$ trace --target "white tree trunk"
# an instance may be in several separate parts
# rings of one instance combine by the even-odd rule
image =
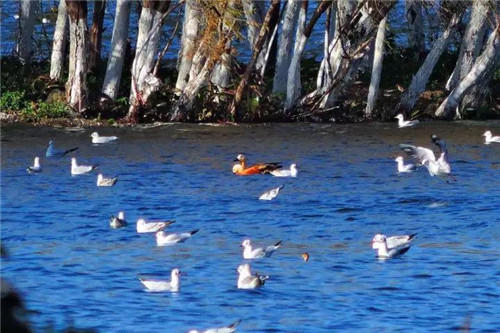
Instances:
[[[68,36],[68,15],[65,0],[59,0],[58,13],[54,34],[52,51],[51,55],[51,59],[50,78],[54,80],[61,80],[64,66],[66,45]]]
[[[491,70],[500,57],[500,24],[491,34],[486,45],[486,47],[482,54],[479,56],[469,72],[460,82],[442,103],[435,113],[436,117],[450,117],[458,106],[462,98],[467,91],[469,89],[474,85],[479,83],[486,78],[486,74],[491,71]]]
[[[484,41],[484,37],[491,4],[489,0],[474,0],[471,11],[471,16],[462,40],[459,56],[455,68],[446,85],[446,90],[450,91],[454,89],[459,82],[468,74],[481,50]]]
[[[102,91],[103,94],[108,96],[114,102],[118,96],[120,83],[123,67],[127,44],[128,33],[130,18],[130,6],[131,4],[129,0],[118,0],[116,4],[115,22],[114,23],[111,43],[111,47],[106,70]]]
[[[242,4],[247,23],[248,29],[248,38],[252,50],[256,42],[266,13],[265,8],[265,2],[260,0],[241,0]],[[267,39],[257,59],[255,68],[259,73],[265,65],[265,56],[267,52],[267,48],[271,46]]]
[[[371,117],[376,103],[379,91],[379,86],[381,77],[383,60],[384,58],[384,50],[385,34],[387,19],[387,15],[380,23],[377,33],[375,43],[375,49],[374,53],[371,79],[367,101],[367,106],[365,112],[365,117]]]
[[[405,0],[406,16],[408,24],[408,43],[409,47],[413,50],[418,58],[422,57],[427,52],[425,42],[424,26],[422,12],[422,8],[423,0]]]
[[[276,67],[272,91],[274,94],[279,93],[285,93],[287,88],[287,81],[289,66],[290,68],[291,59],[289,55],[293,53],[293,35],[296,27],[301,0],[288,0],[284,21],[281,33],[279,37],[278,45],[278,53],[276,61]]]
[[[197,48],[196,39],[198,34],[200,15],[200,11],[195,0],[187,0],[185,6],[183,28],[181,40],[180,63],[178,70],[178,75],[175,88],[177,93],[180,94],[188,82],[194,55]]]
[[[323,89],[321,88],[326,87],[327,83],[326,82],[331,79],[330,64],[330,59],[332,50],[333,52],[334,45],[333,40],[334,42],[336,27],[337,5],[335,2],[327,11],[327,28],[325,29],[324,46],[324,55],[319,68],[316,85],[318,90]]]
[[[66,93],[67,101],[72,107],[80,112],[85,111],[87,98],[87,93],[86,78],[88,66],[87,60],[88,56],[88,40],[88,34],[87,30],[86,17],[73,20],[70,16],[70,63],[68,80],[66,84]]]
[[[36,13],[39,2],[30,0],[21,0],[20,5],[21,5],[20,22],[20,36],[19,41],[17,47],[17,52],[19,56],[21,63],[26,64],[30,62],[32,55],[32,39],[34,28]]]

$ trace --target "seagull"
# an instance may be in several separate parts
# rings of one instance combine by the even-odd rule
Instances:
[[[71,174],[74,175],[79,175],[91,172],[92,171],[98,167],[98,165],[93,165],[89,166],[83,165],[77,165],[76,158],[73,157],[71,160]]]
[[[279,177],[296,177],[298,173],[298,168],[296,164],[294,163],[290,165],[290,170],[274,170],[269,172],[274,176]]]
[[[147,222],[142,218],[138,220],[136,225],[137,233],[149,233],[156,232],[160,231],[174,223],[174,221],[148,222]]]
[[[97,181],[97,186],[102,187],[109,187],[115,185],[118,179],[118,177],[108,178],[104,178],[102,174],[98,174]]]
[[[400,149],[404,150],[408,155],[416,159],[419,163],[427,168],[431,177],[436,175],[442,177],[451,176],[451,166],[448,159],[448,154],[445,141],[435,135],[431,135],[432,142],[440,148],[440,154],[438,158],[437,158],[432,150],[427,148],[421,147],[417,147],[412,145],[404,144],[399,145]]]
[[[281,240],[274,244],[266,247],[265,248],[263,247],[252,249],[252,244],[250,239],[245,239],[240,246],[244,248],[243,253],[244,260],[245,259],[251,259],[269,257],[279,248],[282,242]]]
[[[158,231],[156,234],[156,241],[158,246],[166,246],[184,242],[193,235],[198,232],[198,229],[189,232],[179,233],[174,233],[168,234],[164,231]]]
[[[264,276],[256,274],[252,276],[250,266],[249,264],[243,264],[238,267],[239,278],[238,278],[237,285],[238,289],[255,289],[260,287],[264,285],[266,280],[269,279],[269,276]]]
[[[410,120],[408,121],[404,120],[404,116],[401,114],[399,114],[394,117],[398,119],[398,127],[401,128],[408,127],[412,127],[418,124],[420,122],[417,120]]]
[[[110,226],[115,229],[118,228],[123,227],[127,225],[127,223],[125,219],[125,215],[123,211],[120,211],[117,217],[113,215],[111,216],[110,221]]]
[[[74,150],[80,149],[77,147],[66,150],[62,150],[54,148],[54,143],[53,141],[49,141],[46,152],[46,156],[47,158],[56,157],[62,157],[66,155],[71,152],[76,151]]]
[[[118,137],[116,136],[98,136],[100,135],[96,132],[93,132],[91,135],[93,144],[103,144],[112,142],[118,139]]]
[[[408,173],[416,170],[416,166],[413,164],[404,164],[404,161],[402,156],[398,156],[395,160],[398,164],[398,172],[401,173]]]
[[[377,234],[373,237],[372,242],[372,248],[377,250],[377,257],[382,259],[386,259],[391,258],[402,255],[408,251],[410,247],[410,243],[416,235],[416,233],[411,235],[395,236],[387,237],[382,234]]]
[[[15,20],[19,20],[20,16],[18,14],[14,14],[16,15],[13,15],[13,17]]]
[[[141,283],[146,287],[146,291],[153,292],[162,292],[166,291],[175,292],[180,292],[180,275],[186,275],[182,273],[177,267],[171,271],[171,281],[163,280],[159,280],[147,279],[142,277],[138,277]]]
[[[261,163],[257,164],[247,167],[246,164],[246,157],[240,153],[234,161],[235,162],[240,162],[233,166],[232,170],[233,174],[240,175],[249,175],[264,174],[269,173],[274,170],[281,168],[280,163]]]
[[[235,322],[228,326],[217,328],[212,328],[200,331],[198,330],[191,330],[187,333],[232,333],[236,331],[236,327],[240,324],[241,320],[239,320]]]
[[[259,198],[259,200],[272,200],[277,196],[280,191],[284,186],[285,185],[281,185],[281,186],[271,189],[263,193]]]
[[[488,130],[482,135],[485,136],[485,144],[496,143],[500,143],[500,136],[492,136],[492,132]]]
[[[42,172],[42,169],[39,161],[39,157],[35,157],[33,166],[30,166],[26,169],[28,173],[38,173]]]

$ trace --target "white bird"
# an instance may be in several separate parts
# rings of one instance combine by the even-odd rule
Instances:
[[[404,116],[401,114],[399,114],[394,117],[398,119],[398,127],[401,128],[408,127],[412,127],[418,124],[420,122],[417,120],[404,120]]]
[[[198,229],[189,232],[179,233],[174,233],[168,234],[164,231],[158,231],[156,234],[156,241],[158,246],[166,246],[184,242],[193,235],[198,232]]]
[[[431,177],[436,175],[442,177],[451,176],[451,166],[448,159],[448,154],[445,141],[439,138],[433,134],[431,138],[433,143],[437,145],[440,149],[440,154],[438,158],[437,158],[432,150],[427,148],[421,147],[417,147],[412,145],[404,144],[399,145],[400,149],[404,150],[407,154],[416,159],[419,163],[427,168]]]
[[[74,175],[79,175],[91,172],[92,171],[98,167],[98,165],[92,165],[88,166],[84,165],[78,165],[75,157],[71,158],[71,174]]]
[[[413,164],[404,164],[404,161],[402,156],[398,156],[395,160],[398,164],[398,172],[401,173],[406,173],[411,172],[416,170],[416,166]]]
[[[137,233],[149,233],[156,232],[160,231],[174,223],[174,221],[163,221],[147,222],[143,219],[142,218],[137,221],[136,225]]]
[[[397,236],[386,237],[385,235],[381,234],[376,234],[372,240],[372,248],[377,250],[377,257],[383,259],[391,258],[402,255],[408,251],[410,247],[410,242],[415,238],[416,234]]]
[[[116,136],[98,136],[100,135],[96,132],[93,132],[91,135],[92,139],[92,143],[97,144],[103,144],[112,142],[118,139],[118,137]]]
[[[13,15],[13,17],[15,20],[19,20],[20,16],[18,14],[14,14],[16,15]]]
[[[264,276],[256,274],[252,276],[250,266],[249,264],[243,264],[238,267],[239,278],[238,278],[237,285],[238,289],[254,289],[259,288],[264,285],[266,280],[269,279],[269,276]]]
[[[110,224],[111,228],[115,228],[114,229],[126,226],[127,224],[126,220],[125,219],[125,215],[123,211],[120,211],[117,216],[112,215],[110,219]]]
[[[298,173],[298,168],[296,164],[294,163],[290,165],[290,169],[288,170],[284,169],[280,169],[274,170],[270,172],[273,176],[280,177],[296,177]]]
[[[239,320],[235,322],[228,326],[217,328],[212,328],[204,330],[198,331],[200,330],[191,330],[187,333],[232,333],[236,331],[236,327],[240,324],[241,320]]]
[[[485,144],[496,143],[500,143],[500,136],[493,136],[491,131],[488,130],[482,135],[485,136]]]
[[[115,184],[117,181],[118,177],[109,178],[105,178],[102,174],[98,174],[97,179],[97,186],[102,187],[109,187],[115,185]]]
[[[269,190],[263,193],[259,198],[259,200],[272,200],[278,195],[280,191],[284,186],[285,185],[281,185],[281,186]]]
[[[163,280],[159,280],[147,279],[142,277],[138,277],[141,283],[148,289],[145,290],[152,292],[162,292],[166,291],[175,292],[179,292],[181,287],[180,280],[180,276],[183,275],[179,269],[176,268],[171,271],[171,281]]]
[[[26,169],[28,173],[38,173],[42,172],[42,169],[39,161],[39,157],[35,157],[33,166],[30,166]]]
[[[265,247],[261,247],[253,249],[252,244],[250,239],[245,239],[240,246],[243,247],[243,255],[244,259],[251,259],[269,257],[280,247],[282,242],[281,240],[276,243],[276,244]]]
[[[48,24],[52,22],[50,20],[46,18],[42,18],[42,23],[44,24]]]

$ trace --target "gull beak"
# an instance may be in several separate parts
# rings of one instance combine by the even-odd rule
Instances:
[[[234,159],[233,163],[234,162],[238,162],[239,160],[238,159]]]

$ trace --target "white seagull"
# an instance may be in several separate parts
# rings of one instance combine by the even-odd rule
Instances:
[[[83,165],[78,165],[76,160],[77,159],[73,157],[71,160],[71,174],[74,175],[79,175],[88,173],[92,171],[98,167],[98,165],[93,165],[89,166]]]
[[[142,218],[137,221],[136,225],[137,233],[149,233],[156,232],[160,231],[174,223],[174,221],[163,221],[147,222],[143,219]]]
[[[269,279],[269,276],[264,276],[256,274],[252,276],[250,266],[249,264],[243,264],[238,267],[239,278],[238,278],[237,285],[238,289],[254,289],[259,288],[264,285],[266,280]]]
[[[30,166],[26,169],[28,173],[38,173],[42,172],[42,169],[39,161],[39,157],[35,157],[33,166]]]
[[[391,258],[402,255],[408,251],[410,247],[410,242],[415,238],[416,234],[397,236],[386,237],[385,235],[381,234],[376,234],[372,240],[372,248],[377,250],[377,257],[383,259]]]
[[[92,143],[97,144],[103,144],[112,142],[118,139],[118,137],[116,136],[98,136],[100,135],[96,132],[93,132],[91,135],[92,139]]]
[[[493,136],[491,131],[487,130],[483,135],[485,138],[485,144],[496,143],[500,143],[500,136]]]
[[[105,178],[102,174],[98,174],[97,179],[97,186],[102,187],[109,187],[115,185],[115,184],[117,181],[118,177],[109,178]]]
[[[180,276],[183,275],[179,269],[176,268],[171,271],[171,281],[163,280],[159,280],[147,279],[142,277],[138,277],[141,283],[145,286],[147,291],[154,292],[162,292],[166,291],[175,292],[180,292]]]
[[[244,259],[251,259],[269,257],[279,248],[282,242],[281,240],[276,243],[276,244],[265,247],[261,247],[253,249],[252,244],[250,239],[245,239],[240,246],[243,247],[243,255]]]
[[[285,185],[281,185],[281,186],[269,190],[263,193],[259,198],[259,200],[272,200],[278,195],[280,191],[284,186]]]
[[[401,173],[406,173],[411,172],[416,170],[416,166],[413,164],[404,164],[404,161],[402,156],[398,156],[395,160],[398,164],[398,172]]]
[[[126,226],[127,224],[126,220],[125,219],[125,215],[123,211],[120,211],[117,216],[112,215],[110,219],[110,224],[111,228],[115,228],[114,229]]]
[[[420,122],[417,120],[404,120],[404,116],[401,114],[399,114],[394,117],[398,119],[398,127],[401,128],[408,127],[412,127],[418,124]]]
[[[200,331],[198,330],[191,330],[187,333],[232,333],[236,331],[236,327],[240,324],[241,320],[239,320],[235,322],[228,326],[217,328],[212,328]]]
[[[408,155],[416,159],[419,163],[427,168],[431,177],[436,175],[442,177],[451,176],[451,166],[448,159],[448,154],[445,141],[433,134],[431,138],[433,143],[437,145],[440,149],[440,154],[438,158],[437,158],[432,150],[427,148],[421,147],[417,147],[412,145],[404,144],[399,145],[400,149],[404,150]]]
[[[280,169],[274,170],[270,172],[273,176],[280,177],[296,177],[298,173],[298,168],[296,164],[294,163],[290,165],[290,169],[288,170],[284,169]]]
[[[193,235],[198,232],[198,229],[189,232],[179,233],[174,233],[168,234],[164,231],[158,231],[156,234],[156,241],[158,246],[166,246],[184,242]]]

